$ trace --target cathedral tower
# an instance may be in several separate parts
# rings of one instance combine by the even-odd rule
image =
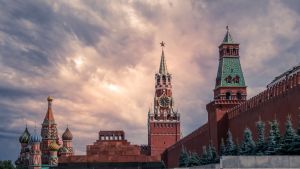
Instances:
[[[48,164],[50,155],[49,147],[52,142],[57,142],[55,143],[59,144],[59,139],[57,131],[56,122],[55,124],[54,116],[52,110],[52,103],[53,99],[49,96],[47,99],[48,103],[48,109],[46,115],[42,124],[41,134],[42,138],[41,148],[42,154],[42,163],[44,164]]]
[[[223,41],[219,47],[219,65],[216,79],[216,83],[214,91],[214,100],[207,105],[208,117],[209,130],[210,138],[213,143],[216,147],[218,146],[221,138],[225,138],[228,128],[225,115],[226,111],[240,104],[246,100],[247,92],[242,70],[239,58],[239,44],[233,41],[232,37],[227,26],[226,28],[227,30]]]
[[[63,145],[59,150],[59,154],[62,156],[67,156],[65,157],[73,155],[73,147],[72,142],[73,136],[70,130],[69,131],[69,127],[68,126],[62,136],[63,144]]]
[[[35,128],[34,134],[30,136],[30,143],[31,147],[30,154],[29,163],[30,161],[29,168],[32,169],[40,169],[42,165],[41,158],[40,143],[42,140],[41,136],[37,135],[36,130]]]
[[[155,74],[155,87],[154,106],[153,113],[149,111],[148,116],[148,144],[150,147],[152,156],[159,156],[167,148],[177,142],[180,138],[180,114],[176,111],[174,111],[174,100],[172,94],[172,75],[168,72],[167,67],[164,51],[165,43],[161,42],[162,51],[159,72]]]
[[[16,161],[15,163],[16,165],[17,166],[21,168],[27,168],[29,164],[29,153],[30,149],[29,146],[30,134],[28,130],[27,125],[26,126],[26,127],[24,131],[20,137],[19,136],[19,141],[21,145],[21,149],[19,157]]]

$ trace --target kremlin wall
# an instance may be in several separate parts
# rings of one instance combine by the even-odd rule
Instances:
[[[243,132],[246,127],[255,132],[255,123],[260,119],[266,123],[276,118],[279,123],[280,130],[283,134],[286,117],[290,115],[295,126],[300,119],[300,65],[294,67],[278,76],[269,84],[265,90],[253,97],[247,100],[247,88],[244,78],[241,64],[239,58],[239,44],[234,41],[227,26],[227,30],[224,39],[219,47],[219,63],[216,80],[215,88],[213,89],[214,97],[212,101],[206,105],[208,119],[207,123],[201,126],[180,140],[180,113],[174,110],[174,103],[172,85],[172,75],[168,71],[164,52],[165,42],[161,43],[162,51],[159,70],[155,75],[155,86],[153,110],[148,112],[148,145],[133,145],[125,139],[125,132],[121,130],[109,131],[100,131],[98,140],[86,147],[86,155],[78,155],[74,154],[72,143],[73,135],[68,127],[62,136],[63,145],[61,142],[57,130],[57,125],[54,119],[54,114],[52,110],[52,98],[48,96],[48,109],[42,125],[41,136],[35,132],[32,136],[26,127],[24,132],[19,139],[21,147],[20,155],[16,162],[17,166],[24,168],[41,169],[41,168],[82,169],[95,169],[124,168],[128,169],[139,168],[173,168],[179,166],[179,156],[183,146],[190,152],[202,153],[202,147],[206,146],[210,143],[218,150],[222,138],[226,138],[227,130],[231,131],[235,142],[242,142]],[[270,130],[268,125],[266,125],[266,131]],[[80,136],[74,136],[75,139]]]

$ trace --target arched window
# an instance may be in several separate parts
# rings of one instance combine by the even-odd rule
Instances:
[[[237,92],[237,99],[240,100],[242,99],[242,94],[239,92]]]
[[[168,82],[171,83],[171,78],[172,77],[168,76]]]
[[[162,76],[162,80],[164,85],[166,84],[166,76],[164,76],[166,75]]]
[[[229,100],[231,99],[231,93],[230,92],[226,92],[226,99]]]
[[[161,77],[157,76],[157,83],[159,86],[160,82],[160,78]]]
[[[226,54],[228,55],[230,52],[229,48],[226,49]]]

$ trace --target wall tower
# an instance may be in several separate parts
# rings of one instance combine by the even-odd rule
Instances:
[[[221,138],[224,137],[225,139],[228,128],[225,112],[230,109],[246,101],[247,92],[244,78],[239,58],[239,44],[233,41],[233,40],[227,25],[226,30],[227,30],[223,41],[219,47],[219,63],[214,92],[214,100],[206,106],[208,113],[208,118],[209,132],[210,138],[214,145],[214,146],[218,147]]]
[[[180,114],[176,111],[174,111],[174,100],[172,94],[172,75],[168,72],[167,67],[164,51],[165,43],[161,42],[162,51],[159,72],[155,74],[155,88],[154,105],[153,112],[149,111],[148,116],[148,144],[150,147],[152,156],[159,156],[167,148],[177,142],[180,138]]]

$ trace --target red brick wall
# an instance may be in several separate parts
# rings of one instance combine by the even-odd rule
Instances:
[[[269,124],[267,123],[276,117],[279,123],[280,130],[282,134],[285,132],[285,124],[287,116],[291,115],[294,127],[297,128],[300,121],[299,117],[300,113],[300,72],[282,80],[269,88],[243,103],[233,108],[229,106],[236,103],[225,103],[212,102],[207,105],[208,117],[208,124],[206,124],[201,127],[182,139],[178,142],[164,151],[162,158],[167,167],[177,167],[180,152],[183,144],[189,151],[200,153],[201,155],[202,147],[208,144],[209,140],[212,139],[214,145],[218,148],[221,138],[225,138],[229,127],[231,131],[235,141],[237,140],[241,141],[243,137],[243,132],[245,127],[249,127],[253,133],[254,139],[256,139],[256,123],[260,116],[263,121],[266,121],[266,136],[268,136]],[[226,102],[232,102],[230,100]]]
[[[209,139],[208,131],[208,127],[206,123],[205,125],[199,128],[182,139],[167,149],[166,149],[162,155],[162,159],[167,167],[170,168],[179,166],[178,165],[179,155],[183,146],[189,151],[194,152],[198,152],[196,153],[201,154],[202,152],[202,145],[208,145]]]
[[[237,139],[241,141],[243,137],[243,130],[245,127],[249,127],[253,134],[254,138],[256,138],[256,129],[255,122],[259,121],[259,116],[266,124],[266,136],[268,136],[269,125],[268,122],[276,118],[278,120],[281,133],[283,134],[285,131],[285,123],[288,115],[291,115],[293,124],[296,129],[298,127],[300,111],[300,85],[288,89],[283,92],[279,90],[277,92],[272,90],[274,89],[269,89],[252,98],[245,104],[239,105],[240,109],[232,110],[228,113],[229,123],[229,127],[232,132],[233,136]],[[268,98],[270,91],[278,93]]]

